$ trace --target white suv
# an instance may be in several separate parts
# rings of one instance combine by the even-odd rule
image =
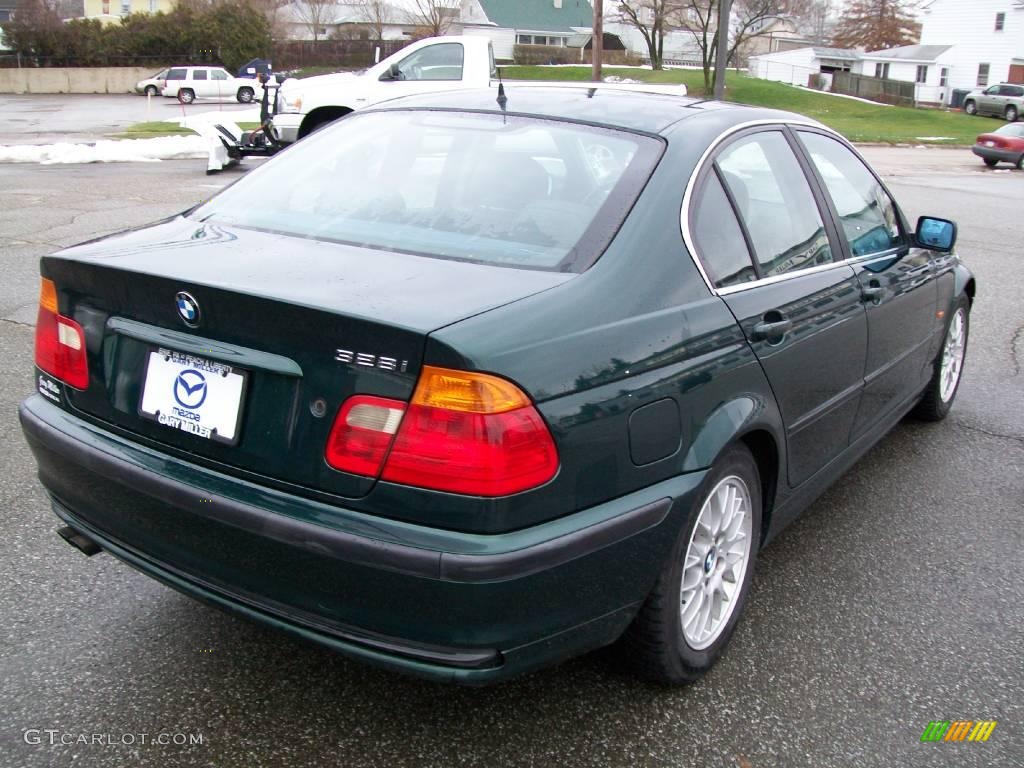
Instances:
[[[167,72],[165,86],[162,91],[162,96],[176,98],[183,103],[191,103],[197,98],[234,98],[241,103],[249,103],[262,94],[262,87],[256,79],[234,77],[221,67],[194,66],[190,67],[172,67]]]

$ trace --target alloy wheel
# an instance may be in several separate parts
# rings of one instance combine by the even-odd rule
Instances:
[[[685,641],[693,650],[702,650],[713,644],[722,633],[736,607],[738,594],[750,559],[752,544],[751,520],[752,516],[750,495],[747,485],[742,478],[732,475],[721,480],[708,495],[700,511],[685,554],[680,595],[680,622]]]
[[[962,370],[966,344],[966,316],[965,311],[962,307],[957,309],[950,323],[943,349],[939,383],[939,392],[941,400],[945,403],[950,401],[956,390]]]

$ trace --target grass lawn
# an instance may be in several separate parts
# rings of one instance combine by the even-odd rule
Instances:
[[[129,127],[124,131],[112,135],[113,138],[126,139],[139,139],[169,136],[191,135],[195,132],[190,129],[182,128],[174,123],[159,121],[151,121],[137,123]],[[259,122],[243,122],[237,124],[244,130],[253,130],[259,126]]]
[[[978,134],[996,129],[1000,123],[989,118],[971,117],[958,112],[877,105],[807,90],[730,72],[726,81],[726,99],[735,102],[796,112],[820,121],[838,131],[852,141],[863,142],[962,145],[973,144]],[[663,70],[606,68],[604,74],[656,83],[685,83],[691,96],[700,96],[704,91],[703,74],[700,70]],[[590,80],[590,67],[507,66],[500,69],[505,80],[523,79],[536,80]]]

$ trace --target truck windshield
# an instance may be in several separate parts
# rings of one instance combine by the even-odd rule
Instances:
[[[600,255],[628,212],[661,154],[662,142],[650,137],[556,121],[503,115],[438,111],[392,110],[353,115],[305,139],[189,214],[200,220],[421,255],[539,269],[577,271],[585,269]]]

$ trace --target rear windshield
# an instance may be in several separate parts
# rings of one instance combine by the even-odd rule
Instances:
[[[1008,123],[995,131],[996,134],[1013,137],[1024,138],[1024,124]]]
[[[201,220],[436,257],[539,269],[581,271],[597,258],[620,226],[660,155],[663,143],[651,137],[555,121],[501,115],[435,111],[383,111],[354,115],[297,143],[285,154],[236,183],[190,215]]]

